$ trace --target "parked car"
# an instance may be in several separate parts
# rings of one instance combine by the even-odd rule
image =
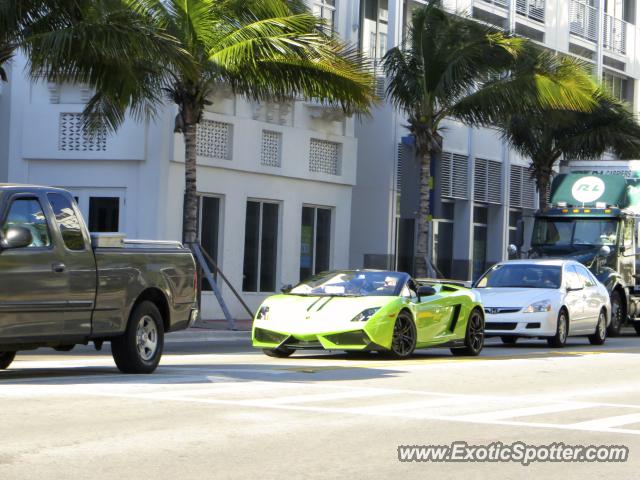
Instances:
[[[258,310],[254,320],[252,338],[254,347],[262,348],[265,354],[276,357],[287,357],[299,349],[344,350],[348,352],[369,351],[383,351],[395,358],[408,358],[416,348],[449,347],[454,355],[479,355],[484,343],[484,316],[482,307],[472,290],[449,284],[420,284],[405,273],[369,270],[342,270],[321,273],[306,280],[284,293],[268,297]]]
[[[190,251],[177,242],[125,241],[123,234],[90,235],[73,197],[66,191],[54,188],[4,184],[0,189],[0,369],[8,368],[18,351],[44,347],[65,351],[77,344],[93,342],[99,350],[105,341],[110,342],[114,360],[121,371],[128,373],[149,373],[155,370],[162,355],[165,333],[183,329],[192,324],[198,316],[195,287],[195,263]]]
[[[499,263],[488,270],[475,284],[473,289],[480,297],[485,309],[487,336],[500,336],[505,344],[514,344],[519,337],[545,338],[550,346],[561,347],[565,345],[568,336],[587,336],[591,344],[600,345],[605,342],[607,328],[611,318],[611,308],[607,290],[588,269],[578,262],[571,260],[538,259],[534,260],[515,260]]]

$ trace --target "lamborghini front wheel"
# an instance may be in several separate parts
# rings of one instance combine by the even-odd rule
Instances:
[[[403,311],[398,316],[395,323],[394,328],[390,353],[393,358],[402,359],[411,356],[416,348],[417,334],[416,328],[411,315]]]

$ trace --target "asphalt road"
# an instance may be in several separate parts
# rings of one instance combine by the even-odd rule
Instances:
[[[246,334],[229,332],[169,336],[162,364],[154,375],[130,376],[118,374],[106,348],[101,353],[85,347],[66,353],[42,350],[21,354],[9,370],[0,372],[0,479],[103,479],[346,478],[538,478],[598,478],[637,479],[640,458],[640,338],[630,334],[607,341],[603,347],[591,347],[585,339],[571,339],[566,349],[549,349],[543,341],[526,341],[509,348],[492,339],[480,358],[453,358],[447,350],[426,350],[405,361],[391,361],[374,354],[351,358],[339,353],[303,353],[287,359],[272,359],[249,349]],[[625,463],[491,463],[398,462],[398,445],[447,445],[456,440],[482,446],[498,441],[506,445],[519,441],[536,446],[561,442],[567,445],[625,445],[631,450]]]

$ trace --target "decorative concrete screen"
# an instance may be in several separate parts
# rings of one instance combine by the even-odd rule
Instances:
[[[198,124],[197,131],[197,155],[203,157],[227,160],[232,160],[232,124],[209,120],[203,120]]]
[[[82,113],[60,113],[59,122],[59,142],[58,149],[61,151],[97,152],[106,151],[107,144],[106,137],[107,137],[106,128],[100,128],[94,133],[89,133],[83,124]]]
[[[341,147],[339,143],[316,139],[311,138],[310,147],[310,159],[309,168],[311,172],[317,172],[332,175],[340,175],[340,161]]]
[[[281,167],[281,157],[282,133],[268,130],[263,130],[262,133],[261,156],[261,164],[265,166],[276,167]]]

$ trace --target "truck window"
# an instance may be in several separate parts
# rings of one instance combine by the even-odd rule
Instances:
[[[627,247],[632,247],[633,243],[634,233],[634,223],[635,223],[633,219],[628,218],[625,222],[624,241],[624,246]]]
[[[70,201],[67,197],[61,194],[51,193],[48,198],[53,210],[57,224],[61,232],[64,243],[69,250],[85,250],[85,244],[80,224]]]
[[[26,228],[31,232],[33,239],[31,244],[26,248],[42,247],[46,247],[51,245],[49,230],[44,213],[39,202],[36,198],[21,198],[13,201],[10,207],[9,212],[3,226],[3,232],[6,232],[9,227],[14,226],[18,226]]]

